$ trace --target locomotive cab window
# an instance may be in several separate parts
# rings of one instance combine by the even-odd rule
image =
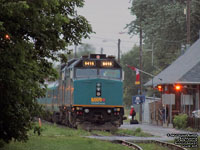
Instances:
[[[76,77],[85,78],[83,77],[87,78],[92,77],[96,77],[97,75],[97,69],[76,69]]]
[[[104,77],[111,78],[120,79],[121,77],[121,73],[120,69],[100,69],[99,73],[100,77]]]

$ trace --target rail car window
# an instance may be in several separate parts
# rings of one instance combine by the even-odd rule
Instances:
[[[121,75],[121,73],[119,69],[100,69],[99,74],[100,76],[104,77],[113,78],[120,79]]]
[[[87,77],[85,78],[90,77],[96,77],[97,75],[97,69],[76,69],[76,77]]]

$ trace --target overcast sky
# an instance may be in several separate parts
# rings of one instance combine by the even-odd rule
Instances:
[[[83,8],[78,9],[78,13],[86,18],[92,26],[93,30],[97,34],[91,34],[91,39],[83,40],[83,43],[87,43],[91,44],[95,47],[97,52],[95,53],[100,53],[100,50],[101,46],[104,50],[104,53],[111,55],[116,55],[117,57],[117,42],[120,37],[121,41],[121,49],[122,53],[124,53],[130,50],[134,44],[138,44],[138,42],[139,42],[137,37],[132,37],[132,38],[126,33],[128,29],[124,29],[126,25],[127,24],[131,22],[134,18],[131,14],[130,16],[130,10],[128,9],[131,5],[130,0],[85,0],[85,4]],[[120,32],[124,32],[124,34],[119,34]]]

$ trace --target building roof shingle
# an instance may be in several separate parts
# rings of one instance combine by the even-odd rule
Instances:
[[[196,84],[200,83],[200,39],[199,39],[182,55],[179,57],[170,65],[165,69],[158,74],[158,75],[153,78],[153,82],[154,86],[160,84],[168,84],[181,83]],[[152,79],[145,84],[145,86],[151,86],[152,84]]]

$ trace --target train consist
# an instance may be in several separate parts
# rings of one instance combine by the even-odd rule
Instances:
[[[46,108],[53,112],[52,118],[53,122],[60,123],[74,128],[78,127],[90,130],[95,129],[99,129],[110,130],[118,128],[123,122],[124,117],[123,98],[123,72],[121,66],[117,62],[113,56],[108,56],[107,58],[105,54],[91,54],[88,56],[83,56],[80,58],[76,58],[69,61],[61,66],[60,76],[59,80],[53,83],[49,84],[47,93],[46,97],[38,99],[38,103],[45,105]]]

